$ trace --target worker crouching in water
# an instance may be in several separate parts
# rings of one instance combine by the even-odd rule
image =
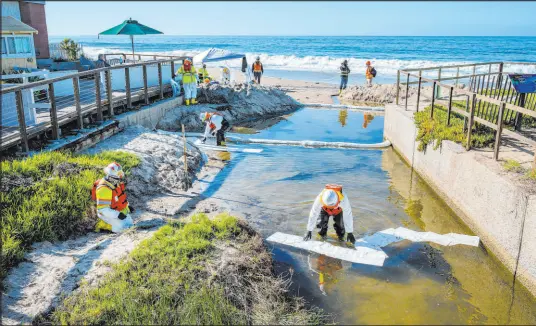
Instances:
[[[92,199],[96,201],[98,220],[95,229],[97,233],[101,230],[105,230],[117,233],[129,228],[133,225],[133,221],[130,215],[131,209],[130,209],[125,190],[124,177],[124,173],[121,167],[118,163],[113,162],[104,169],[105,177],[96,181],[93,186],[92,193]]]
[[[348,198],[343,194],[342,187],[343,186],[327,184],[322,192],[317,197],[310,212],[307,228],[307,232],[304,238],[304,241],[311,239],[313,231],[315,227],[320,228],[319,235],[325,239],[328,228],[329,217],[332,216],[334,221],[334,228],[340,241],[343,241],[345,233],[347,232],[347,241],[355,244],[355,238],[353,234],[353,217],[351,207]]]
[[[182,66],[177,70],[177,75],[182,75],[182,80],[185,96],[185,101],[186,105],[196,104],[197,92],[197,75],[196,70],[192,63],[189,59],[185,59]]]
[[[205,133],[204,134],[204,138],[202,139],[202,143],[205,143],[206,139],[209,135],[209,134],[216,137],[216,142],[217,146],[221,146],[225,140],[225,131],[229,129],[230,126],[228,122],[222,115],[218,113],[213,113],[205,112],[200,114],[200,118],[202,122],[206,123]]]

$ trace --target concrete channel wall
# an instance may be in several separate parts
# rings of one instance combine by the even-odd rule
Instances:
[[[427,183],[435,189],[449,205],[481,239],[483,244],[516,276],[516,282],[521,282],[532,294],[536,296],[536,194],[523,187],[504,171],[500,164],[476,151],[467,151],[460,145],[450,141],[444,141],[438,150],[433,150],[433,145],[429,145],[425,153],[417,150],[418,144],[415,140],[417,131],[413,118],[413,112],[405,111],[403,107],[391,104],[386,105],[384,135],[392,144],[394,148]]]

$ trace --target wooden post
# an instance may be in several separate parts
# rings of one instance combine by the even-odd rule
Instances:
[[[520,131],[521,129],[522,120],[523,116],[520,112],[516,112],[515,121],[515,129],[516,131]],[[526,94],[524,93],[520,93],[519,96],[518,106],[523,107],[525,106],[525,98]]]
[[[105,74],[106,88],[108,105],[109,109],[108,113],[110,117],[114,117],[113,101],[113,97],[111,81],[111,71],[106,69]]]
[[[126,54],[123,53],[122,55],[124,60],[124,63],[126,63],[127,57],[126,58]]]
[[[440,67],[438,70],[438,81],[441,81],[442,68]]]
[[[144,102],[146,105],[149,104],[148,90],[147,72],[147,67],[145,64],[141,67],[143,67],[143,73],[144,91]]]
[[[60,134],[57,115],[57,110],[55,97],[54,90],[54,86],[51,82],[48,86],[49,99],[51,108],[50,107],[50,111],[52,130],[52,138],[56,140],[59,139]]]
[[[184,160],[185,178],[186,182],[185,183],[185,191],[189,189],[190,183],[188,175],[187,153],[187,143],[186,139],[185,132],[184,124],[181,124],[183,136],[183,146],[184,144],[183,152]]]
[[[153,56],[153,60],[157,61],[156,60],[156,56]]]
[[[469,95],[467,95],[465,111],[468,112],[470,111],[470,99]],[[464,118],[464,133],[467,129],[467,118],[464,114],[463,120]]]
[[[16,99],[17,117],[18,117],[19,129],[20,136],[25,153],[29,153],[28,137],[26,127],[23,98],[22,94],[22,90],[19,90],[15,92]]]
[[[499,65],[499,72],[497,82],[497,87],[499,90],[499,92],[502,87],[502,80],[503,76],[502,75],[504,65],[505,64],[501,62]]]
[[[433,82],[432,95],[431,107],[430,114],[430,118],[433,119],[434,107],[435,102],[436,88],[436,83],[435,81]]]
[[[396,98],[396,105],[399,105],[399,99],[400,83],[400,70],[397,70],[397,81]]]
[[[476,101],[477,103],[476,94],[473,94],[471,106],[470,110],[470,114],[467,129],[467,140],[466,149],[469,150],[471,149],[471,139],[472,129],[475,111]]]
[[[163,90],[162,73],[162,64],[160,63],[158,63],[158,72],[159,90],[159,98],[161,101],[164,97]]]
[[[79,81],[78,77],[74,77],[72,81],[73,81],[74,97],[75,104],[77,115],[77,125],[78,129],[83,129],[83,119],[81,109],[80,98]]]
[[[450,126],[451,114],[452,105],[453,97],[453,88],[455,88],[451,86],[450,88],[449,95],[449,101],[447,113],[447,126]]]
[[[458,83],[459,73],[460,67],[457,67],[456,79],[455,86],[458,87]]]
[[[104,120],[103,116],[101,98],[101,92],[100,77],[100,73],[96,72],[94,77],[95,81],[95,94],[96,98],[97,114],[97,120],[101,122]]]
[[[501,140],[501,136],[503,125],[503,118],[504,110],[506,106],[506,102],[502,102],[500,106],[499,107],[499,114],[498,118],[496,135],[494,151],[494,160],[498,160],[500,144]]]
[[[408,99],[409,95],[408,97],[409,91],[409,81],[410,75],[408,72],[407,76],[406,87],[406,91],[405,106],[406,111],[407,109]]]
[[[127,108],[130,109],[132,108],[131,88],[130,83],[130,71],[128,67],[126,68],[125,69],[125,88],[126,92]]]
[[[416,112],[419,112],[420,93],[421,91],[422,77],[419,75],[418,89],[417,100],[416,108]],[[419,73],[420,75],[421,73],[421,71],[419,71]]]
[[[172,59],[171,64],[171,76],[173,79],[173,77],[175,73],[175,63]]]
[[[138,55],[138,60],[141,61],[141,55]]]

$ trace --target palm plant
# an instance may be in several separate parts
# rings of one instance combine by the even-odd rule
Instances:
[[[69,38],[65,38],[61,43],[60,41],[60,48],[65,51],[67,57],[70,61],[74,61],[78,59],[79,57],[79,52],[80,50],[77,43],[73,40]]]

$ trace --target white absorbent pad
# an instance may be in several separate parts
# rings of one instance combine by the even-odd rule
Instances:
[[[228,146],[220,146],[204,144],[199,140],[197,140],[194,142],[197,147],[208,150],[217,151],[235,152],[252,153],[261,153],[264,149],[248,148],[243,148]]]
[[[304,241],[301,236],[292,235],[279,232],[276,232],[267,239],[267,241],[274,242],[310,251],[331,257],[351,262],[377,266],[383,266],[384,261],[387,256],[382,250],[378,250],[374,248],[370,248],[365,246],[356,246],[355,248],[351,248],[336,246],[324,241],[313,241],[315,240]]]
[[[479,237],[452,233],[443,235],[432,232],[420,232],[401,227],[395,229],[392,228],[377,232],[372,235],[357,239],[354,248],[339,247],[323,241],[303,241],[302,237],[283,233],[277,232],[266,239],[268,241],[303,249],[331,257],[356,263],[378,266],[383,266],[384,261],[388,256],[381,248],[393,243],[405,240],[409,240],[415,242],[433,242],[445,246],[449,246],[461,244],[471,246],[478,246],[480,241]]]

